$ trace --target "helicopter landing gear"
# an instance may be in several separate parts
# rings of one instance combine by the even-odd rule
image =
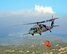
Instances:
[[[42,35],[40,31],[38,31],[39,35]]]
[[[31,35],[34,36],[34,34]]]
[[[42,34],[40,33],[39,33],[40,35]]]
[[[51,30],[48,31],[53,32]]]

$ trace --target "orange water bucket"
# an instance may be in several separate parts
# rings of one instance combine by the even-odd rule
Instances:
[[[50,41],[46,40],[44,43],[45,46],[50,47],[51,47],[51,45]]]

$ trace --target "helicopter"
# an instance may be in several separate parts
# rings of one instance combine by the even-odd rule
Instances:
[[[42,35],[42,32],[44,32],[48,31],[53,32],[50,30],[54,27],[57,27],[59,25],[54,25],[54,21],[59,18],[53,18],[53,15],[52,18],[48,20],[39,22],[29,23],[26,25],[32,24],[36,24],[31,28],[30,28],[29,32],[26,34],[24,35],[31,34],[33,37],[35,33],[36,34]],[[41,23],[46,23],[47,22],[51,22],[51,24],[52,25],[48,26],[44,24]]]

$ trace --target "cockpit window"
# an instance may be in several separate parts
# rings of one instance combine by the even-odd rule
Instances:
[[[34,30],[36,28],[32,28],[29,30]]]
[[[33,30],[33,28],[29,29],[32,30]]]

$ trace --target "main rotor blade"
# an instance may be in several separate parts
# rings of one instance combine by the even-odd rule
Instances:
[[[42,22],[38,22],[28,23],[24,25],[34,24],[45,23],[45,21],[40,21]]]
[[[56,19],[59,19],[57,18],[53,18],[45,21],[47,22],[52,21]]]
[[[33,24],[44,23],[46,22],[44,21],[40,21],[42,22],[35,22],[26,24],[26,25]]]
[[[24,35],[28,35],[30,33],[24,33],[26,34],[22,34]]]
[[[35,22],[26,24],[24,25],[34,24],[43,23],[52,21],[56,19],[59,19],[57,18],[53,18],[45,21],[37,22]]]

